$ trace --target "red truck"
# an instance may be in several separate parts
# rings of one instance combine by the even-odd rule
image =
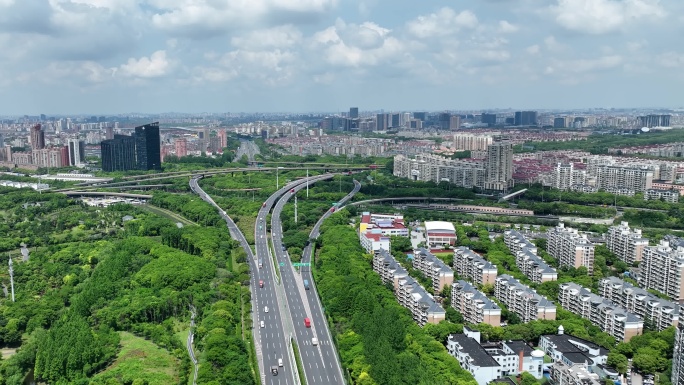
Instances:
[[[309,318],[304,318],[304,323],[306,328],[310,328],[311,326],[311,322]]]
[[[263,280],[260,280],[259,283],[260,288],[263,288],[264,287],[264,283]]]
[[[333,213],[335,212],[335,207],[333,207],[329,210]]]

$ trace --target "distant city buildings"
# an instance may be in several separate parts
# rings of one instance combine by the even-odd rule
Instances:
[[[552,256],[558,260],[559,266],[568,266],[576,268],[582,267],[586,267],[589,275],[593,274],[594,264],[594,245],[587,239],[586,235],[580,235],[576,229],[566,228],[563,223],[559,223],[557,227],[547,230],[547,252]]]
[[[485,160],[473,159],[450,159],[436,155],[428,154],[420,154],[412,158],[401,155],[394,156],[394,175],[400,177],[423,181],[431,181],[437,183],[445,181],[462,187],[471,188],[475,187],[488,190],[499,191],[505,191],[513,186],[512,144],[508,142],[494,142],[487,146],[487,156]]]

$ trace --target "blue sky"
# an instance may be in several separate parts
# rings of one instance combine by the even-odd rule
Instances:
[[[472,110],[496,108],[672,107],[684,107],[684,42],[684,2],[677,0],[360,0],[0,0],[0,115],[37,114],[159,112],[345,111],[352,105],[364,110]]]

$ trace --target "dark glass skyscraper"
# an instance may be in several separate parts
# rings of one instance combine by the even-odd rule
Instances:
[[[107,172],[116,171],[126,171],[136,169],[136,160],[135,141],[134,137],[123,135],[114,135],[114,139],[106,140],[101,142],[102,169]]]
[[[141,170],[161,170],[160,137],[159,122],[154,122],[146,125],[135,127],[135,147],[137,168]]]

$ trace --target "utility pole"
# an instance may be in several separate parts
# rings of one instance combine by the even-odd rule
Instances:
[[[11,285],[11,292],[12,302],[15,302],[15,297],[13,279],[13,262],[11,257],[8,252],[9,260],[9,270]]]
[[[276,188],[277,191],[279,187],[279,168],[275,169],[277,170]]]
[[[309,179],[308,167],[306,170],[306,196],[308,199],[309,195]]]
[[[297,207],[298,209],[297,201],[297,197],[295,194],[294,201],[294,222],[297,223],[298,219],[298,215]]]

